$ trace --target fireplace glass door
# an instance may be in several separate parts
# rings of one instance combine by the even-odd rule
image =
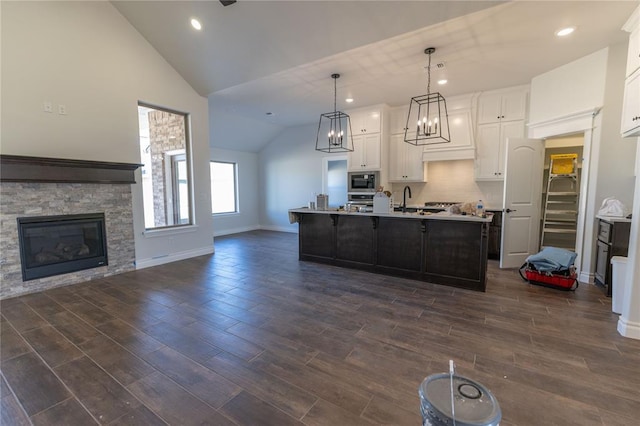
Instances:
[[[18,218],[18,228],[23,278],[24,281],[107,265],[107,256],[106,235],[104,213],[91,214]]]

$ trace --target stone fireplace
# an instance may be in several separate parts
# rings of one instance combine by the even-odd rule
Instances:
[[[1,155],[0,175],[0,299],[91,280],[134,270],[135,255],[131,185],[135,182],[133,174],[138,164],[110,163]],[[30,247],[32,264],[37,252],[43,252],[39,259],[45,264],[55,264],[56,249],[61,257],[76,257],[80,262],[81,269],[70,272],[54,267],[54,276],[45,271],[45,276],[24,276],[19,239],[19,220],[27,224],[34,218],[45,221],[62,217],[79,218],[95,214],[104,217],[105,262],[95,259],[86,263],[86,254],[93,244],[90,228],[75,236],[45,247]],[[37,245],[38,230],[33,232],[33,244]],[[69,235],[73,233],[69,228],[64,232]]]

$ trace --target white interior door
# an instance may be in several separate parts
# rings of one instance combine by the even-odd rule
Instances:
[[[506,145],[506,158],[504,182],[503,207],[502,242],[500,268],[507,268],[520,267],[529,255],[539,251],[539,236],[544,158],[544,141],[536,139],[529,139],[509,138]]]

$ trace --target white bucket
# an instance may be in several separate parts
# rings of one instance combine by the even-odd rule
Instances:
[[[624,299],[626,274],[627,257],[618,256],[614,256],[611,258],[612,272],[612,310],[614,313],[621,314]]]

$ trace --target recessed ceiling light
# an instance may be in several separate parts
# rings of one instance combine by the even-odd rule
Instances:
[[[192,27],[197,30],[201,30],[202,29],[202,25],[201,25],[200,21],[195,18],[192,18],[190,22],[191,22]]]
[[[347,98],[346,97],[345,102],[350,103],[351,103],[355,100],[352,98]]]
[[[445,85],[448,81],[447,79],[441,79],[436,82],[440,85]]]
[[[556,35],[560,37],[566,36],[574,32],[576,28],[574,27],[566,27],[556,32]]]

